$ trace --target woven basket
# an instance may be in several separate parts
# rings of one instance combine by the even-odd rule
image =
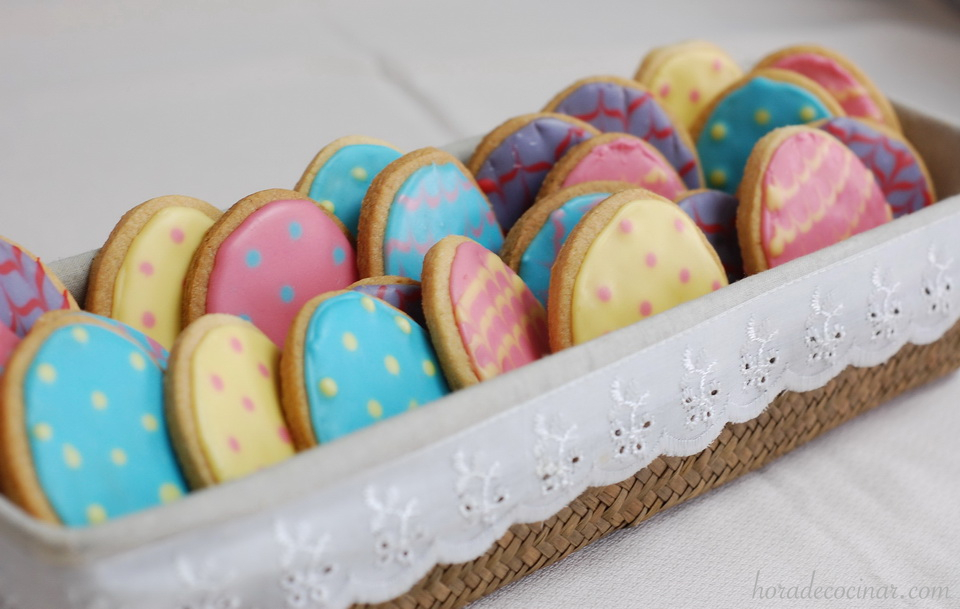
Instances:
[[[785,392],[779,395],[760,416],[746,423],[728,424],[710,447],[690,457],[660,457],[631,477],[617,484],[588,489],[552,518],[539,522],[515,525],[484,554],[471,562],[437,566],[407,593],[387,603],[363,607],[403,608],[459,608],[558,560],[619,529],[639,524],[665,509],[698,496],[757,469],[843,423],[903,393],[960,368],[960,322],[936,342],[923,346],[907,345],[884,364],[869,368],[849,367],[821,389],[801,393]]]

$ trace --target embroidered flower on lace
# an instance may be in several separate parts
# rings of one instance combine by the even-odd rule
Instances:
[[[805,341],[809,351],[809,360],[813,362],[832,362],[838,353],[838,349],[846,335],[845,327],[836,320],[843,308],[842,303],[831,308],[826,298],[822,298],[819,289],[815,290],[811,299],[811,315],[806,319],[805,334]]]
[[[281,550],[280,561],[282,570],[280,584],[285,593],[285,599],[287,607],[296,609],[325,607],[329,597],[329,587],[337,569],[335,565],[326,560],[324,555],[329,538],[326,534],[314,536],[311,527],[308,523],[300,523],[292,530],[284,522],[277,520],[274,525],[275,537]]]
[[[769,329],[766,322],[758,322],[752,316],[747,323],[746,330],[748,341],[741,349],[741,372],[743,379],[743,387],[745,391],[761,394],[775,380],[782,368],[778,349],[770,344],[777,335],[778,331]]]
[[[179,557],[176,562],[176,567],[181,581],[191,593],[189,599],[179,605],[179,609],[238,609],[243,605],[240,597],[230,591],[230,585],[236,577],[232,572],[222,570],[213,560],[208,559],[198,566],[183,557]]]
[[[623,458],[629,456],[639,456],[647,453],[649,447],[646,436],[651,429],[654,421],[653,415],[643,409],[649,397],[649,392],[645,392],[637,398],[633,399],[627,397],[619,379],[615,379],[611,386],[610,392],[613,403],[609,413],[611,439],[614,445],[614,457]]]
[[[922,291],[929,313],[943,317],[948,316],[951,308],[950,297],[953,282],[952,277],[948,272],[952,267],[954,259],[941,260],[933,246],[928,250],[928,264],[923,274]]]
[[[897,296],[901,283],[893,282],[891,278],[882,272],[879,266],[875,266],[871,276],[873,288],[868,300],[867,319],[871,328],[871,340],[890,340],[896,336],[900,322],[903,318],[903,304]]]
[[[545,495],[562,488],[566,488],[572,485],[574,480],[574,475],[582,459],[575,446],[577,429],[575,424],[568,427],[561,432],[556,429],[561,426],[556,420],[548,427],[545,417],[538,414],[535,419],[534,430],[537,438],[534,445],[534,455],[536,462],[536,474],[540,481],[541,492]]]
[[[426,533],[415,520],[418,513],[417,499],[411,499],[401,503],[398,490],[394,487],[388,488],[382,500],[374,487],[368,487],[366,491],[366,503],[373,512],[371,528],[374,538],[376,555],[381,564],[395,563],[401,565],[410,565],[415,557],[415,546],[426,538]]]
[[[710,422],[715,418],[717,408],[724,398],[716,371],[717,361],[706,362],[707,358],[704,352],[698,352],[695,357],[690,350],[686,350],[683,355],[682,364],[685,369],[680,381],[681,403],[685,413],[685,426],[692,427]]]
[[[481,466],[479,455],[475,453],[469,460],[461,450],[453,456],[454,468],[458,475],[455,486],[459,502],[459,512],[467,521],[474,523],[481,522],[488,525],[495,522],[501,510],[509,498],[509,494],[500,483],[500,461],[495,461],[487,467]]]

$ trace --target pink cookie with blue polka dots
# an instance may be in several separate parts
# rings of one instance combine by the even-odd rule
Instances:
[[[185,280],[182,317],[184,326],[208,313],[229,313],[251,322],[281,348],[284,344],[289,326],[303,304],[318,294],[345,288],[358,279],[355,251],[346,228],[335,216],[302,194],[290,190],[270,189],[250,195],[232,206],[207,232],[192,261]]]

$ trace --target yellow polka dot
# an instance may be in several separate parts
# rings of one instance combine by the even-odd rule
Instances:
[[[326,377],[319,382],[319,388],[322,393],[327,397],[331,398],[337,395],[338,391],[338,385],[332,378]]]
[[[756,111],[754,115],[755,122],[760,125],[764,125],[768,123],[771,117],[769,111],[761,108]]]
[[[351,176],[358,181],[362,181],[368,179],[368,173],[366,169],[359,166],[355,166],[351,171]]]
[[[725,171],[720,169],[716,169],[710,172],[709,178],[712,185],[718,187],[723,187],[727,181],[727,177]]]
[[[329,200],[323,200],[319,202],[319,205],[330,213],[334,213],[335,209],[335,206],[333,202]]]
[[[89,337],[88,333],[84,328],[80,327],[74,327],[71,332],[72,337],[79,343],[87,343]]]
[[[400,371],[400,365],[397,359],[393,355],[389,355],[384,358],[384,364],[388,372],[393,375],[398,375]]]
[[[89,524],[99,524],[105,522],[107,519],[107,514],[105,509],[100,504],[92,504],[87,507],[86,513]]]
[[[34,437],[39,440],[44,441],[50,440],[53,436],[53,428],[49,424],[43,423],[39,423],[34,426]]]
[[[406,334],[410,334],[412,329],[409,320],[402,316],[395,316],[395,321],[397,325],[402,332]]]
[[[713,125],[710,131],[711,137],[715,140],[720,140],[724,139],[727,133],[727,127],[722,123],[717,122]]]
[[[158,422],[155,416],[148,414],[146,414],[141,417],[141,423],[144,429],[148,431],[152,432],[157,430],[159,426]]]
[[[122,449],[116,448],[111,451],[111,460],[114,464],[118,466],[124,466],[127,462],[127,455]]]
[[[801,108],[800,113],[800,117],[804,122],[808,122],[813,121],[816,117],[816,110],[811,106],[808,105]]]
[[[349,332],[344,332],[342,339],[343,347],[350,351],[355,351],[358,347],[358,341],[356,337],[353,333]]]
[[[96,390],[91,393],[91,403],[95,409],[102,410],[106,408],[108,404],[108,400],[105,394],[100,391]]]
[[[38,365],[37,374],[41,381],[48,384],[56,381],[57,376],[57,372],[53,365],[46,363]]]
[[[361,304],[365,310],[372,313],[375,309],[375,304],[372,298],[368,296],[361,297]]]
[[[428,376],[434,376],[436,373],[436,368],[434,364],[431,360],[424,360],[422,364],[422,368],[424,373]]]
[[[419,405],[418,401],[415,399],[411,399],[408,403],[408,409],[411,410],[415,409],[420,406]]]
[[[77,469],[82,466],[82,456],[78,450],[71,444],[63,444],[63,455],[64,461],[69,468],[73,469]]]
[[[182,495],[182,493],[178,486],[172,483],[165,483],[159,487],[159,499],[165,504],[178,500]]]
[[[383,410],[382,406],[379,401],[372,399],[367,402],[367,408],[368,412],[372,418],[376,419],[380,419],[383,415]]]
[[[140,353],[136,352],[131,352],[129,360],[131,365],[135,370],[142,371],[146,368],[146,362],[144,358]]]

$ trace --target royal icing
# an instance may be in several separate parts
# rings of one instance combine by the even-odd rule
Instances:
[[[849,149],[828,134],[812,129],[805,129],[793,134],[781,142],[771,156],[762,176],[761,244],[769,267],[774,267],[842,240],[891,220],[891,211],[872,174]]]
[[[572,116],[590,124],[604,132],[628,133],[646,141],[659,151],[680,175],[687,188],[701,188],[701,179],[696,155],[676,129],[671,118],[659,105],[650,93],[638,87],[632,87],[609,81],[592,81],[584,84],[566,96],[556,107],[554,111]]]
[[[579,344],[658,313],[727,285],[726,276],[693,221],[674,204],[657,199],[639,199],[624,204],[595,237],[581,263],[574,282],[572,302],[572,338],[574,344]]]
[[[562,183],[564,188],[591,181],[621,181],[631,183],[671,199],[687,189],[684,183],[671,165],[651,146],[641,139],[623,136],[605,142],[592,147],[567,174]],[[591,141],[583,145],[591,145]]]
[[[758,75],[727,94],[712,111],[697,140],[697,147],[709,187],[734,194],[739,186],[746,162],[757,141],[767,133],[779,127],[810,122],[831,116],[830,112],[816,95],[797,85]]]
[[[357,279],[356,261],[353,247],[338,225],[311,200],[274,200],[250,214],[220,245],[211,271],[206,298],[206,313],[231,313],[253,323],[278,345],[283,346],[289,326],[298,311],[307,300],[321,293],[346,287]]]
[[[847,146],[873,174],[885,197],[892,208],[894,217],[902,216],[932,204],[934,200],[933,190],[916,154],[908,145],[860,121],[844,117],[838,117],[827,121],[819,127],[834,136]]]
[[[502,229],[507,232],[524,212],[532,205],[547,174],[560,157],[571,147],[589,138],[593,135],[580,126],[561,119],[547,116],[534,119],[508,136],[489,154],[475,173],[478,184],[488,198]],[[484,244],[495,251],[499,248]]]
[[[169,356],[168,350],[162,345],[152,338],[140,331],[120,321],[107,317],[83,311],[76,311],[76,315],[90,318],[112,327],[115,331],[129,340],[140,345],[148,355],[161,369],[166,370],[168,362]]]
[[[529,363],[549,353],[546,317],[543,307],[520,277],[494,253],[473,242],[463,242],[456,247],[450,271],[449,286],[456,324],[474,372],[481,382]]]
[[[320,303],[311,315],[304,341],[304,375],[313,431],[319,443],[328,442],[379,421],[438,399],[449,391],[425,330],[408,316],[377,299],[357,292],[349,291],[331,297]]]
[[[4,372],[6,363],[21,340],[12,330],[3,325],[0,325],[0,376]]]
[[[832,57],[810,52],[786,55],[769,66],[798,73],[816,82],[829,92],[840,104],[846,114],[857,117],[867,118],[884,123],[884,114],[871,96],[869,90],[861,83],[851,73]]]
[[[133,238],[114,282],[111,316],[139,330],[169,349],[181,329],[181,305],[184,279],[196,248],[214,220],[199,210],[190,207],[172,206],[158,210]]]
[[[22,338],[32,327],[37,318],[45,312],[55,310],[76,308],[68,292],[60,289],[54,284],[46,268],[34,258],[12,243],[0,239],[0,323]]]
[[[23,380],[25,420],[33,464],[38,480],[54,511],[64,524],[75,528],[90,525],[179,499],[187,490],[174,456],[164,416],[163,371],[139,345],[109,329],[94,324],[74,323],[55,329],[37,351]]]
[[[414,171],[396,192],[389,211],[384,235],[383,250],[385,273],[420,280],[424,256],[433,245],[449,234],[467,236],[494,250],[499,250],[503,243],[503,234],[488,201],[469,177],[455,163],[428,164]]]
[[[388,146],[372,144],[351,144],[338,149],[318,170],[309,189],[309,196],[329,211],[335,214],[355,236],[357,232],[361,203],[374,177],[390,163],[402,156],[400,152]]]
[[[744,277],[743,262],[738,239],[736,220],[739,203],[736,197],[723,192],[711,190],[698,190],[684,195],[676,201],[680,208],[694,221],[704,234],[720,259],[729,281],[734,282]]]
[[[653,75],[645,81],[659,102],[670,109],[675,117],[687,128],[692,126],[700,112],[724,89],[742,76],[742,71],[731,58],[721,51],[707,47],[687,49],[676,53],[665,59]]]
[[[292,456],[294,451],[290,435],[281,411],[278,382],[278,366],[280,353],[276,345],[254,326],[237,323],[214,327],[199,340],[190,360],[190,390],[198,437],[206,461],[216,481],[221,482],[239,478]]]
[[[570,199],[557,209],[550,213],[546,221],[530,242],[520,259],[518,274],[542,305],[547,306],[551,269],[560,249],[576,225],[583,216],[612,193],[598,192],[576,196]]]
[[[392,283],[364,283],[362,284],[355,284],[349,289],[380,299],[395,307],[408,315],[418,323],[422,325],[426,324],[422,307],[422,293],[420,284]]]

